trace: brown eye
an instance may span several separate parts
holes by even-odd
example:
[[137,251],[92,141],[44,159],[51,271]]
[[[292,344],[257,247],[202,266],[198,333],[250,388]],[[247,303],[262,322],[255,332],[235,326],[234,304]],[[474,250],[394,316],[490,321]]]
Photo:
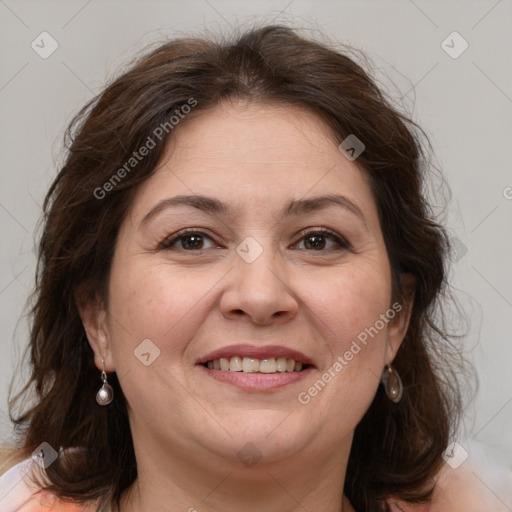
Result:
[[308,235],[305,239],[305,247],[308,249],[312,249],[316,250],[325,248],[326,243],[325,236],[321,235]]
[[187,235],[180,238],[181,242],[181,247],[184,249],[202,249],[204,243],[203,239],[201,235]]
[[161,249],[176,250],[183,250],[188,252],[199,251],[210,247],[204,247],[208,240],[212,242],[215,247],[212,238],[204,233],[195,231],[182,231],[168,238],[161,243],[159,247]]
[[299,244],[303,242],[305,246],[299,247],[310,251],[318,251],[342,249],[348,249],[350,246],[346,240],[330,231],[324,230],[318,230],[306,234],[299,242]]

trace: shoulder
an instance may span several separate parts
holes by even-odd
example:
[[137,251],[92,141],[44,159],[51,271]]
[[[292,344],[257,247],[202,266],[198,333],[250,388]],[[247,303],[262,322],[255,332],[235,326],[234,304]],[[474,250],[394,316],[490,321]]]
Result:
[[96,506],[84,506],[76,503],[64,502],[51,493],[43,490],[36,483],[44,478],[42,469],[34,457],[26,458],[20,461],[18,453],[1,450],[0,455],[0,511],[5,512],[77,512],[95,512]]

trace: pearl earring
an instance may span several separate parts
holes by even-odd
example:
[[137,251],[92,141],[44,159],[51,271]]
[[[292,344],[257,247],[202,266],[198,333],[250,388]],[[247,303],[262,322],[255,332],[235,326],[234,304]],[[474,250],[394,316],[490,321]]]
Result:
[[403,385],[400,377],[398,373],[391,365],[387,365],[382,375],[381,381],[384,387],[386,393],[389,399],[396,403],[400,402],[403,395]]
[[102,363],[103,369],[101,373],[101,378],[103,382],[102,387],[98,391],[96,395],[96,400],[99,405],[104,406],[109,404],[112,402],[114,393],[112,386],[108,384],[107,379],[107,375],[105,369],[105,364],[102,358]]

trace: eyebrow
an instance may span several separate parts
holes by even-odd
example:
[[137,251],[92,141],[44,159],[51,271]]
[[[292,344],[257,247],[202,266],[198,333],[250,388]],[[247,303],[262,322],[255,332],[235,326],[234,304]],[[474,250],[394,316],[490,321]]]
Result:
[[[139,228],[146,224],[149,220],[165,210],[173,207],[184,206],[192,207],[209,214],[226,217],[234,215],[232,208],[228,205],[212,197],[197,195],[179,195],[174,197],[162,200],[155,205],[143,218],[140,224]],[[289,216],[298,216],[317,211],[322,210],[334,205],[344,208],[359,218],[366,227],[366,220],[362,211],[353,201],[342,195],[332,194],[330,195],[320,196],[306,199],[292,200],[279,214],[279,219]]]

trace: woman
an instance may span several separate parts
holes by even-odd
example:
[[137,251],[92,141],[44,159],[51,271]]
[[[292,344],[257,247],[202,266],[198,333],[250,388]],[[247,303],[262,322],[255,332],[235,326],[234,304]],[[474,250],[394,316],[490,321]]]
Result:
[[[276,25],[248,32],[231,43],[192,39],[172,40],[143,57],[78,114],[70,129],[68,159],[47,194],[31,332],[32,377],[18,399],[35,390],[35,404],[15,417],[22,434],[11,461],[11,491],[3,499],[14,510],[118,510],[125,512],[156,510],[371,511],[448,510],[443,455],[455,431],[460,399],[448,336],[433,320],[445,282],[446,232],[432,217],[424,195],[423,153],[413,123],[389,104],[366,72],[348,56]],[[40,490],[26,499],[31,476]]]

